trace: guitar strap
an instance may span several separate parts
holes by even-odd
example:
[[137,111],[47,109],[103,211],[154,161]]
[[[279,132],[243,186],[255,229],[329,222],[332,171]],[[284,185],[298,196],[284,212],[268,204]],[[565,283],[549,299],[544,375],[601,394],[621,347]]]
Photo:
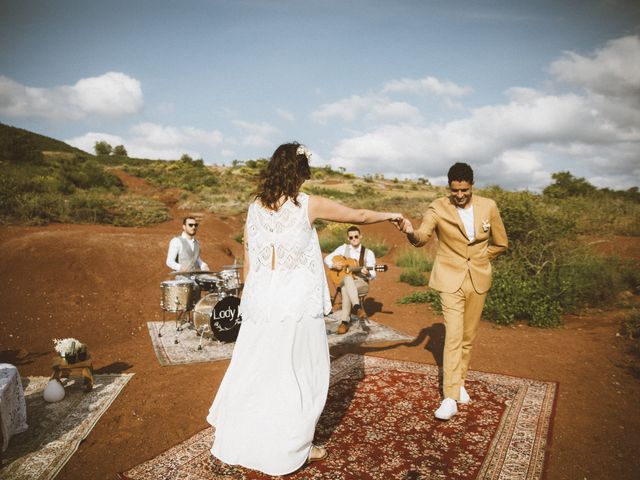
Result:
[[361,251],[359,257],[359,266],[365,266],[364,262],[365,258],[366,249],[365,247],[361,245]]

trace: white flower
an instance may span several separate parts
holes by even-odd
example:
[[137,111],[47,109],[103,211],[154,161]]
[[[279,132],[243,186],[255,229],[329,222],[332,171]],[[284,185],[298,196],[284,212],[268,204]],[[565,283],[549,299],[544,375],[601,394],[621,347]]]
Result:
[[55,350],[60,356],[64,357],[70,355],[74,353],[78,353],[81,347],[84,347],[84,344],[78,340],[74,338],[67,338],[63,339],[53,339],[54,347]]
[[308,159],[310,158],[312,154],[311,153],[304,145],[299,145],[296,152],[297,155],[303,155]]
[[482,228],[484,233],[488,232],[490,228],[490,224],[488,220],[483,220],[482,223]]

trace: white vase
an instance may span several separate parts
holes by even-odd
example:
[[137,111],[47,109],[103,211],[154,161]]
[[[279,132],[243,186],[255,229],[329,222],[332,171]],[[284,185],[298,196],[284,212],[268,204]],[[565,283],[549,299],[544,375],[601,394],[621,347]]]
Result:
[[59,380],[55,379],[51,379],[47,384],[44,390],[43,395],[45,401],[50,402],[56,402],[62,400],[65,396],[65,391],[63,386]]

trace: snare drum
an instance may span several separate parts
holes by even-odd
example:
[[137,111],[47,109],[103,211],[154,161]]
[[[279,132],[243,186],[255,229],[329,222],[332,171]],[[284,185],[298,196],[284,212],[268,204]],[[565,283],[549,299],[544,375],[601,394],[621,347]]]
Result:
[[223,270],[219,272],[219,277],[223,280],[224,288],[228,291],[236,290],[239,288],[240,284],[239,274],[238,270],[234,269],[229,269],[227,270]]
[[161,283],[162,296],[160,305],[163,310],[171,312],[185,311],[189,311],[193,309],[196,300],[195,289],[196,285],[192,280],[186,279],[176,279],[174,280],[168,280]]

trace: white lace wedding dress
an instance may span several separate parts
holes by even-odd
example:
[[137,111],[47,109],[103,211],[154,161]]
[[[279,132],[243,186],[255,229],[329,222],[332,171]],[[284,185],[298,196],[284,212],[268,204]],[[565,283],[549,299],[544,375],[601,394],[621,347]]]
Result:
[[298,197],[299,207],[289,200],[276,212],[265,209],[257,200],[249,206],[246,228],[250,266],[240,307],[243,320],[230,363],[207,417],[208,422],[215,427],[215,437],[211,452],[224,463],[240,465],[272,475],[283,475],[294,471],[303,465],[309,454],[316,424],[324,407],[328,390],[330,364],[324,317],[331,309],[330,299],[317,234],[308,219],[308,195],[300,193]]

